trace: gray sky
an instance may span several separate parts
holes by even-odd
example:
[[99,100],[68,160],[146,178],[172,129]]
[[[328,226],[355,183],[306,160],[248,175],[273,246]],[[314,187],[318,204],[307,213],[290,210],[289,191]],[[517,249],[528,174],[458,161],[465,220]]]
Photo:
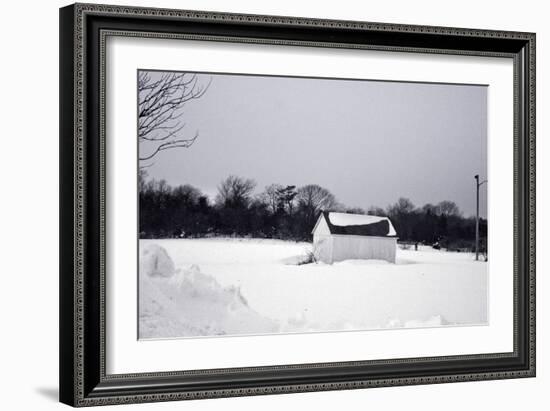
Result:
[[[215,195],[218,183],[230,174],[254,179],[258,182],[257,193],[271,183],[293,185],[318,184],[329,189],[342,204],[352,207],[386,206],[401,197],[407,197],[417,206],[447,200],[455,201],[465,216],[475,215],[475,173],[485,180],[487,173],[487,86],[413,83],[209,74],[200,74],[200,82],[205,83],[212,79],[211,85],[204,96],[187,104],[184,109],[185,134],[192,136],[197,130],[200,136],[190,148],[163,151],[156,156],[153,165],[147,169],[150,178],[167,180],[171,185],[192,184],[210,196]],[[480,189],[480,215],[486,216],[486,185]]]

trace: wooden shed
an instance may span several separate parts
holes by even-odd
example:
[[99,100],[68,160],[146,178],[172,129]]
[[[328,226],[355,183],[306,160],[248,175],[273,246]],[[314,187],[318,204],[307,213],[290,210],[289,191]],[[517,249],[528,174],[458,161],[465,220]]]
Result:
[[370,259],[383,260],[394,263],[396,258],[397,234],[389,218],[385,217],[331,212],[322,212],[312,232],[313,236],[313,251],[317,261],[332,264],[333,262],[351,259]]

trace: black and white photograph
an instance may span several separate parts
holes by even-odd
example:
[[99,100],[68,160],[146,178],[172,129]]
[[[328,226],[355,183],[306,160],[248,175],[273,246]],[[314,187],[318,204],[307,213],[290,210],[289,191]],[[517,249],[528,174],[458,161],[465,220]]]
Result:
[[[537,162],[536,129],[545,124],[536,124],[537,62],[545,67],[544,14],[531,4],[519,6],[469,4],[443,10],[435,1],[368,4],[283,2],[219,1],[146,3],[135,0],[124,5],[59,3],[57,21],[40,5],[44,31],[59,37],[27,36],[30,42],[13,41],[15,74],[5,76],[15,95],[4,100],[18,112],[8,120],[7,178],[6,200],[21,213],[2,213],[17,235],[5,235],[15,251],[7,254],[7,277],[22,280],[23,292],[7,286],[8,307],[30,317],[3,328],[26,331],[10,350],[7,375],[37,382],[34,398],[23,383],[10,393],[16,404],[49,398],[74,407],[124,405],[165,409],[174,400],[211,408],[223,402],[226,409],[333,409],[354,403],[385,409],[461,410],[475,403],[477,408],[521,410],[540,399],[547,381],[537,373],[537,306],[549,300],[536,298],[536,269],[548,259],[537,258],[536,209],[547,193],[536,191],[537,172],[544,177],[546,162]],[[40,56],[57,55],[42,44],[58,44],[59,64],[41,65],[48,81],[30,82]],[[59,104],[40,104],[31,114],[29,96],[59,97]],[[57,190],[46,170],[58,164],[58,199],[45,200]],[[29,373],[20,360],[39,353],[33,362],[44,365]],[[44,275],[48,259],[58,266],[58,282]],[[47,124],[60,128],[58,143],[47,140]],[[58,251],[50,236],[59,233]],[[34,276],[20,272],[27,264]]]
[[487,90],[487,85],[308,77],[139,69],[136,76],[139,216],[138,339],[155,339],[375,330],[488,325],[488,245]]

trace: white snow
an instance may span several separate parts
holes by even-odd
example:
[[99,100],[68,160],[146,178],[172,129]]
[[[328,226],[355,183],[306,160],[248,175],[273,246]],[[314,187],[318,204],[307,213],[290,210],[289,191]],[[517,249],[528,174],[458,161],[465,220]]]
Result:
[[145,275],[152,277],[170,277],[174,275],[175,271],[175,267],[173,261],[168,255],[165,249],[156,244],[151,244],[141,250],[140,261],[140,271]]
[[[140,338],[149,338],[354,330],[487,324],[487,262],[475,262],[471,253],[450,253],[420,246],[420,251],[397,249],[397,264],[374,260],[349,260],[329,265],[319,263],[303,264],[312,244],[274,240],[218,239],[179,239],[175,240],[140,240],[140,291],[139,312]],[[164,261],[165,254],[173,261],[174,273],[166,276],[160,266],[171,267]]]
[[345,226],[364,225],[373,224],[382,221],[388,221],[390,228],[388,234],[390,236],[395,236],[396,232],[389,218],[385,217],[366,215],[343,213],[333,212],[329,212],[329,219],[331,223],[336,226]]
[[234,334],[238,334],[250,328],[259,333],[270,333],[278,330],[274,322],[261,316],[248,307],[247,302],[238,288],[231,286],[223,287],[212,277],[201,272],[198,266],[194,265],[184,269],[174,270],[174,264],[164,249],[156,244],[148,244],[140,249],[139,317],[139,338],[156,338]]

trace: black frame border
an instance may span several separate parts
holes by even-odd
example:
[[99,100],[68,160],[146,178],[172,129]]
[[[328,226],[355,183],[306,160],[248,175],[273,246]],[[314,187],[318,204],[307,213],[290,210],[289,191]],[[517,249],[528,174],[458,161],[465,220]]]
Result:
[[[343,389],[528,377],[535,377],[535,33],[528,33],[329,20],[83,4],[74,4],[60,10],[60,401],[75,406],[83,406]],[[514,352],[461,356],[237,368],[213,370],[111,375],[105,374],[105,315],[104,284],[105,190],[104,137],[105,38],[115,35],[139,37],[198,39],[233,42],[364,49],[513,58],[514,62],[514,325]]]

